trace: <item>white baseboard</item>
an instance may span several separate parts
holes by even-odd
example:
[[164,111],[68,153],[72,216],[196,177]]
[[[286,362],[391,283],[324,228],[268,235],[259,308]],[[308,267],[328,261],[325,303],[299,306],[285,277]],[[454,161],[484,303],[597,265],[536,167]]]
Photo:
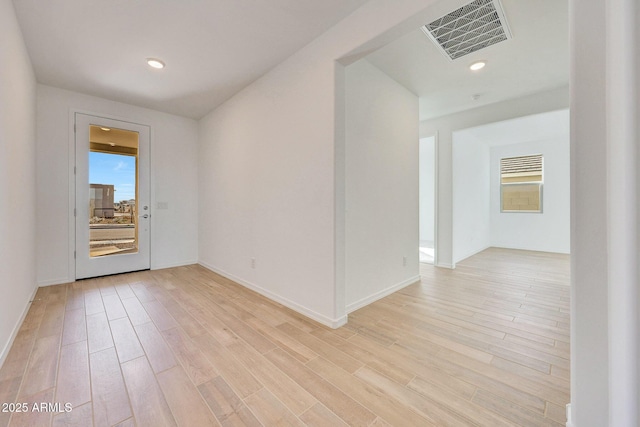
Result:
[[14,341],[31,305],[31,301],[33,301],[39,286],[36,286],[30,296],[20,317],[14,326],[14,327],[8,341],[7,342],[0,353],[0,368],[2,367],[14,342]]
[[350,313],[372,303],[393,293],[407,286],[415,283],[421,280],[419,275],[418,275],[391,286],[359,300],[346,306],[346,312]]
[[452,264],[455,266],[455,264],[464,260],[481,252],[493,246],[489,245],[477,250],[470,251],[461,257]]
[[172,263],[165,263],[154,265],[152,265],[150,269],[153,270],[157,270],[170,268],[179,267],[196,264],[198,264],[198,260],[186,260],[184,261]]
[[530,246],[521,247],[516,245],[502,244],[492,244],[491,247],[505,249],[511,249],[536,252],[553,253],[561,254],[570,255],[570,249],[562,249],[546,247],[541,247],[533,248]]
[[[199,262],[196,260],[186,260],[183,261],[172,263],[153,265],[149,268],[152,270],[156,270],[183,266],[188,265],[196,264]],[[38,287],[44,287],[57,285],[71,283],[76,280],[72,278],[66,277],[65,278],[51,279],[38,282]]]
[[74,279],[69,279],[68,277],[64,277],[66,278],[52,279],[38,282],[38,287],[44,287],[57,285],[71,283],[69,282],[74,282]]
[[571,405],[570,403],[566,405],[566,416],[567,418],[566,427],[575,427],[573,423],[572,424],[571,413]]
[[347,323],[347,314],[338,318],[330,318],[301,305],[286,298],[276,294],[257,285],[233,275],[221,269],[202,261],[197,262],[202,266],[218,274],[262,295],[287,307],[326,326],[335,329],[340,327]]
[[455,269],[455,264],[442,263],[438,263],[434,265],[437,267],[452,269]]

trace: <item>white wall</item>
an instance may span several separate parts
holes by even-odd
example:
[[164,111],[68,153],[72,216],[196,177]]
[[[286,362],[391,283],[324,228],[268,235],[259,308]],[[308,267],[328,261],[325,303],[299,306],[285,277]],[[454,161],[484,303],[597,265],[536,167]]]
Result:
[[438,224],[436,248],[438,266],[453,268],[453,249],[452,245],[453,237],[453,175],[452,171],[453,159],[452,155],[453,139],[453,132],[481,125],[539,113],[568,108],[569,103],[569,88],[565,87],[554,90],[486,106],[455,114],[420,122],[420,138],[438,134],[438,201],[437,205]]
[[[490,246],[548,252],[569,253],[570,240],[569,125],[569,110],[563,109],[478,126],[453,132],[453,259],[456,263]],[[500,211],[500,158],[520,156],[542,153],[544,161],[543,213],[516,213]]]
[[637,0],[617,0],[606,2],[595,0],[570,0],[572,70],[571,117],[571,243],[572,267],[571,302],[571,414],[570,427],[597,426],[637,426],[640,419],[638,386],[640,379],[638,374],[640,335],[638,319],[640,303],[638,260],[639,189],[638,126],[640,70],[637,52],[640,48],[640,34],[637,30],[640,19]]
[[10,345],[28,308],[28,303],[36,287],[35,213],[36,209],[36,172],[35,168],[36,110],[36,83],[30,60],[28,56],[16,18],[13,3],[9,0],[0,0],[0,27],[3,33],[0,42],[0,172],[0,367],[6,356]]
[[[343,66],[335,60],[348,64],[388,42],[445,13],[450,6],[464,3],[456,0],[446,5],[434,1],[416,0],[372,0],[232,98],[200,121],[199,208],[200,263],[264,294],[327,325],[336,326],[346,322],[344,258],[344,212],[339,211],[344,202],[343,155],[344,151],[344,115]],[[256,259],[255,268],[251,267],[251,257]]]
[[333,99],[323,91],[332,86],[333,64],[318,64],[304,73],[300,70],[269,74],[201,120],[200,125],[199,178],[199,263],[296,309],[313,318],[329,323],[334,322],[333,219]]
[[455,132],[453,136],[452,156],[453,160],[453,216],[452,220],[453,234],[453,239],[452,243],[454,264],[491,246],[490,177],[490,150],[488,145],[464,132]]
[[606,77],[607,197],[607,260],[609,323],[609,425],[624,426],[640,426],[640,270],[639,266],[640,244],[640,157],[639,153],[640,131],[640,91],[640,62],[638,58],[640,51],[640,5],[635,0],[614,0],[607,3],[606,24],[607,32]]
[[419,276],[418,238],[419,230],[418,207],[418,98],[364,59],[346,67],[346,295],[347,313],[355,310],[418,280]]
[[[572,427],[609,425],[608,326],[607,241],[607,220],[606,107],[605,103],[606,95],[605,65],[606,59],[606,29],[603,18],[607,11],[607,3],[594,0],[572,0],[570,10],[572,47],[571,142],[572,167],[571,172],[571,252],[572,256],[571,317],[571,391]],[[588,52],[582,50],[580,46],[589,46]]]
[[[491,246],[498,247],[562,253],[570,253],[570,171],[569,134],[551,139],[510,145],[491,147]],[[500,158],[528,155],[542,153],[544,162],[543,213],[502,213],[500,207]]]
[[[72,163],[73,153],[72,110],[78,110],[100,116],[136,122],[151,126],[151,268],[155,269],[197,262],[197,123],[193,120],[38,84],[37,95],[38,104],[37,125],[37,184],[39,193],[37,208],[37,250],[38,258],[37,279],[40,286],[73,281],[75,276],[73,260],[73,186]],[[169,209],[157,210],[157,202],[166,202]]]
[[[333,108],[331,97],[324,96],[323,89],[332,84],[332,64],[319,64],[302,77],[292,70],[284,75],[272,72],[204,118],[200,122],[199,203],[199,263],[297,309],[312,317],[331,322],[333,318],[333,179],[333,142],[332,138]],[[308,80],[318,82],[317,88],[308,84]]]
[[[561,109],[482,125],[453,132],[453,259],[456,263],[490,246],[561,253],[569,253],[570,238],[569,110]],[[500,158],[542,153],[544,161],[543,213],[502,213],[500,205]]]
[[435,143],[435,137],[428,137],[419,139],[419,230],[420,228],[419,237],[420,241],[435,242]]

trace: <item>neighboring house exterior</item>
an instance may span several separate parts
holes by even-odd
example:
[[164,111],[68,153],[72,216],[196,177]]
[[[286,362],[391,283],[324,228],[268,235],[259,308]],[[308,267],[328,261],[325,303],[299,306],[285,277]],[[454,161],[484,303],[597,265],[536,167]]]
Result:
[[90,184],[90,209],[89,214],[91,217],[110,218],[114,218],[114,185],[104,184]]

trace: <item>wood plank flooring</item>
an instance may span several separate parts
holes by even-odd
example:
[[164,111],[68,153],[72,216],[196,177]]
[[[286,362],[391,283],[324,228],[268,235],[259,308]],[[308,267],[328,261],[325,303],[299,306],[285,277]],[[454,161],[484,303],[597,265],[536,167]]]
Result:
[[[304,425],[319,426],[564,426],[564,407],[569,401],[569,256],[491,248],[459,264],[456,270],[439,269],[427,264],[421,266],[422,281],[349,315],[349,324],[333,331],[196,265],[93,279],[39,289],[0,374],[0,403],[27,403],[29,412],[0,412],[0,426],[46,425],[113,426],[240,426]],[[62,403],[43,411],[32,411],[33,403]],[[64,412],[64,403],[72,404],[72,412]]]

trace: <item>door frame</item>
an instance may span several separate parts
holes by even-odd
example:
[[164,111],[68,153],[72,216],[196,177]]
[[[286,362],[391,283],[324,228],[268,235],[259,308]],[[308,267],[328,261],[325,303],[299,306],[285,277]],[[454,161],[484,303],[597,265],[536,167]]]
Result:
[[[76,273],[76,260],[75,256],[76,246],[76,219],[74,214],[76,206],[76,176],[75,172],[76,162],[76,145],[75,122],[76,114],[80,114],[118,121],[148,128],[149,136],[149,148],[148,152],[149,174],[149,198],[148,205],[150,208],[148,213],[151,214],[152,201],[154,197],[154,177],[152,163],[153,128],[149,124],[137,121],[129,117],[119,116],[96,111],[74,108],[70,108],[68,115],[68,187],[69,191],[68,210],[68,239],[67,243],[68,253],[68,277],[73,281],[77,280]],[[154,217],[150,215],[149,222],[149,267],[153,264],[152,254]]]

